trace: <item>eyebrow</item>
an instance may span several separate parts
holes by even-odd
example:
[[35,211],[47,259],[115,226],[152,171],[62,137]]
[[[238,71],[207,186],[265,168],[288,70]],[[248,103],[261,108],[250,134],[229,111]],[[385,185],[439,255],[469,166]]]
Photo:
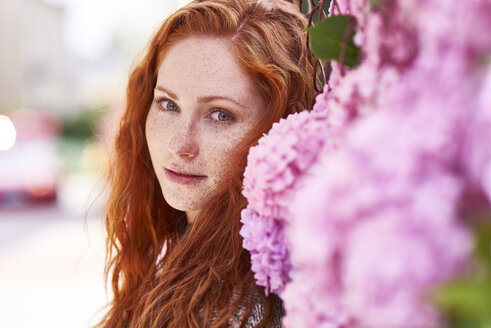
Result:
[[[217,100],[227,100],[236,104],[244,108],[246,108],[246,106],[245,106],[236,100],[232,98],[227,96],[211,95],[210,96],[206,96],[198,98],[198,102],[205,103],[212,102],[210,101]],[[155,89],[158,90],[162,91],[166,93],[174,99],[178,101],[179,99],[176,94],[169,90],[161,86],[156,86]]]

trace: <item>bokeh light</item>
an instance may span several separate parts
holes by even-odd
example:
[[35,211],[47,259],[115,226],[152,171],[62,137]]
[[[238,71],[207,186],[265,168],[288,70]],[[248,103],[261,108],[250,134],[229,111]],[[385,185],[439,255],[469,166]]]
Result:
[[1,115],[0,116],[0,151],[5,151],[9,149],[15,144],[16,136],[16,131],[15,127],[12,122],[7,116]]

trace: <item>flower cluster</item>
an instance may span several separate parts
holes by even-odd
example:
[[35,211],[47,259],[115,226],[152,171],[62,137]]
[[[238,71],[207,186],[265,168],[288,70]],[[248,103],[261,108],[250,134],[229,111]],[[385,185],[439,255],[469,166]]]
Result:
[[249,207],[248,207],[241,212],[241,221],[244,225],[240,232],[241,236],[244,238],[243,247],[250,251],[251,261],[251,268],[254,273],[257,284],[265,287],[266,295],[271,291],[277,293],[281,291],[289,280],[288,275],[292,267],[284,233],[284,229],[280,220],[276,220],[269,217],[262,217]]
[[[423,111],[409,115],[384,109],[379,111],[360,121],[346,132],[342,149],[322,155],[312,169],[313,174],[303,181],[304,188],[298,190],[291,202],[292,217],[286,230],[286,235],[291,247],[292,277],[309,277],[310,282],[294,278],[287,286],[283,296],[287,312],[285,326],[292,327],[307,314],[318,319],[314,326],[350,327],[349,323],[370,327],[406,327],[409,321],[413,327],[437,327],[438,316],[425,301],[427,288],[445,280],[463,267],[472,247],[470,235],[457,218],[456,206],[464,184],[460,176],[452,171],[451,164],[459,150],[445,134],[451,129],[449,122],[433,124],[431,129],[421,130],[422,124],[430,118],[431,112]],[[297,294],[310,294],[309,302],[326,305],[322,307],[298,308]],[[309,293],[305,292],[306,286],[313,286]],[[336,313],[326,317],[325,312]]]
[[326,111],[305,112],[291,114],[287,119],[283,119],[278,123],[274,123],[272,128],[268,134],[259,140],[258,146],[251,148],[248,157],[248,165],[244,174],[244,188],[243,193],[252,208],[262,215],[279,219],[284,218],[287,214],[288,204],[286,195],[298,176],[306,170],[316,158],[318,151],[327,142],[329,127],[327,123],[328,115]]
[[260,139],[259,145],[251,150],[248,156],[248,166],[244,174],[244,186],[243,193],[249,202],[249,206],[242,213],[242,225],[241,234],[244,239],[244,248],[250,251],[253,270],[258,284],[276,293],[281,292],[285,283],[289,281],[288,274],[291,268],[288,249],[285,241],[283,229],[289,216],[289,201],[299,176],[303,174],[315,160],[319,150],[330,140],[328,134],[329,129],[328,116],[325,111],[305,112],[294,114],[274,124],[268,135]]
[[485,198],[488,210],[491,199],[491,34],[481,32],[491,30],[491,3],[487,0],[467,0],[456,2],[441,0],[386,0],[380,1],[332,0],[331,14],[353,14],[359,23],[355,41],[364,50],[364,59],[358,68],[344,71],[339,65],[333,65],[333,83],[320,94],[312,111],[293,115],[277,124],[250,152],[244,182],[244,194],[250,205],[242,215],[244,245],[251,253],[253,269],[259,284],[281,294],[286,310],[285,327],[368,327],[386,328],[409,327],[436,327],[440,325],[440,315],[428,301],[431,289],[459,272],[466,264],[472,251],[473,240],[459,213],[468,191],[477,198]]

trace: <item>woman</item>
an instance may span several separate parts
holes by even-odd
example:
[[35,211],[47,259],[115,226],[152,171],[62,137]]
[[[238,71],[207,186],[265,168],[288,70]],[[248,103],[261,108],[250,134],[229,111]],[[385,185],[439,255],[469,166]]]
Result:
[[116,138],[113,158],[109,176],[111,188],[107,211],[106,226],[108,235],[107,278],[111,281],[114,298],[100,327],[279,327],[282,313],[281,303],[275,295],[265,296],[264,290],[256,286],[250,264],[248,252],[243,249],[240,234],[240,212],[247,204],[241,193],[241,182],[248,149],[282,117],[311,107],[315,94],[313,79],[313,58],[306,45],[305,19],[293,4],[278,0],[207,0],[192,2],[169,17],[153,37],[143,58],[130,75],[127,91],[127,104]]

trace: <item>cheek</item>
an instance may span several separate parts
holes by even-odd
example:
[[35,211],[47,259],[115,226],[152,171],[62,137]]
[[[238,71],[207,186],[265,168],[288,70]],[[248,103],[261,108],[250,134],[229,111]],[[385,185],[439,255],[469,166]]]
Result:
[[223,180],[232,169],[233,156],[237,156],[237,151],[239,147],[245,139],[247,130],[240,128],[229,131],[223,135],[212,138],[206,141],[206,157],[212,171],[214,172],[215,180]]
[[158,119],[151,110],[147,118],[145,129],[145,134],[147,142],[148,147],[152,157],[154,156],[156,151],[158,150],[162,151],[164,146],[168,145],[168,139],[171,132],[165,121]]

